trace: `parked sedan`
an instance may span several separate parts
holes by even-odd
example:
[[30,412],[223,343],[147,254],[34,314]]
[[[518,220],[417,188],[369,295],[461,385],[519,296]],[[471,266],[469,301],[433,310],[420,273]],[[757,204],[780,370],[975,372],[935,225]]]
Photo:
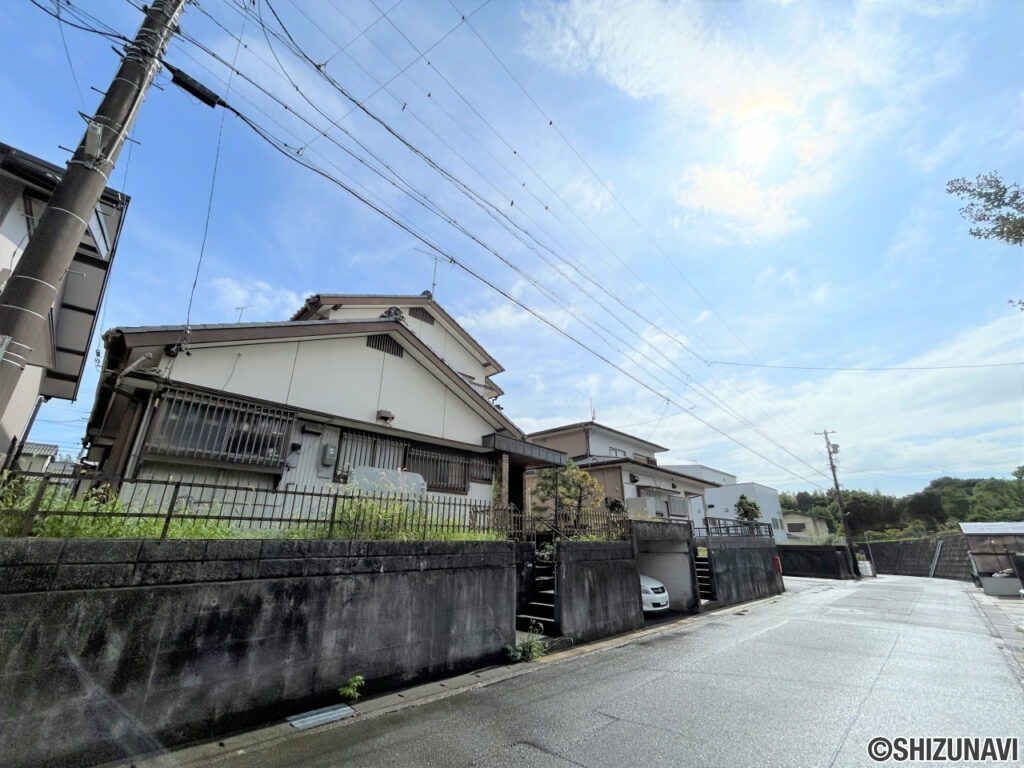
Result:
[[668,610],[670,606],[669,596],[666,587],[659,581],[650,577],[641,574],[640,579],[642,602],[644,612],[659,612]]

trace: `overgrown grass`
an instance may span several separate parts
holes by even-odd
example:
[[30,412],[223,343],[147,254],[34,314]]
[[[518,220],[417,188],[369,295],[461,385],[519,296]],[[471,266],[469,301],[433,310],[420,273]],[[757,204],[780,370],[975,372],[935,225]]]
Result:
[[506,537],[494,531],[468,529],[461,523],[446,524],[430,517],[422,503],[400,499],[384,500],[354,496],[336,499],[333,526],[327,517],[315,521],[287,519],[250,523],[237,519],[219,519],[220,502],[214,501],[204,505],[199,513],[186,508],[176,510],[168,524],[165,511],[150,504],[129,508],[108,485],[75,494],[67,486],[51,485],[40,491],[40,480],[9,475],[0,478],[0,537],[20,536],[31,508],[40,510],[31,515],[29,536],[52,538],[149,538],[198,539],[325,539],[360,540],[501,541]]

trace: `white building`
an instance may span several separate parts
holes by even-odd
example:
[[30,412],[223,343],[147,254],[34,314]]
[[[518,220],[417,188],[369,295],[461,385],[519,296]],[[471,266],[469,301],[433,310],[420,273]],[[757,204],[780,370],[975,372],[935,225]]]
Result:
[[777,544],[785,544],[788,540],[778,493],[775,489],[755,483],[748,482],[721,486],[709,489],[705,495],[707,507],[706,516],[724,519],[737,519],[735,505],[741,495],[759,504],[761,514],[760,521],[772,525],[773,536]]
[[[45,342],[40,348],[29,350],[12,341],[0,330],[0,364],[23,366],[23,372],[10,402],[0,404],[0,460],[10,454],[17,441],[25,442],[36,403],[49,398],[76,399],[111,264],[115,254],[129,198],[111,189],[106,189],[100,199],[64,280],[60,283],[49,315]],[[0,143],[0,287],[4,286],[12,274],[63,171],[59,167]]]

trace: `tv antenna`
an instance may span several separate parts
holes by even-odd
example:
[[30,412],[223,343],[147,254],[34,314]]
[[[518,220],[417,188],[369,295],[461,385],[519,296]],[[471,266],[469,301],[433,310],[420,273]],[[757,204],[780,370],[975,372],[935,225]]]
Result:
[[417,247],[413,249],[418,251],[432,258],[434,262],[431,289],[431,295],[433,296],[436,290],[436,283],[437,267],[441,257],[438,253]]
[[237,307],[233,308],[239,312],[238,317],[236,322],[241,322],[242,315],[245,309],[255,306],[251,304],[249,305],[235,306]]

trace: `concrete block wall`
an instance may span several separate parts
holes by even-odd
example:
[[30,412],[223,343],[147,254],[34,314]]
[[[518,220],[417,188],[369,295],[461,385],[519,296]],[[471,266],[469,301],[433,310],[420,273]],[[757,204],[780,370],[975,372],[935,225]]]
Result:
[[785,589],[782,575],[774,571],[774,560],[776,552],[774,541],[769,539],[771,546],[763,546],[760,542],[751,548],[743,548],[734,545],[727,548],[709,549],[709,557],[714,581],[716,601],[721,605],[729,605],[781,594]]
[[961,534],[942,537],[943,544],[936,567],[934,577],[968,581],[972,580],[972,570],[968,554],[969,549],[967,537]]
[[824,545],[793,545],[778,545],[777,550],[782,563],[783,574],[796,577],[811,577],[841,579],[856,578],[850,571],[849,559],[844,546]]
[[971,580],[971,566],[967,556],[968,546],[966,537],[960,533],[944,536],[894,541],[874,542],[858,545],[861,552],[869,552],[875,564],[877,573],[929,577],[939,541],[943,542],[935,572],[935,577],[963,580]]
[[591,542],[559,541],[556,554],[556,614],[562,635],[581,642],[631,631],[643,627],[643,617],[638,571],[630,542]]
[[383,689],[502,661],[505,645],[514,641],[516,566],[514,544],[501,542],[18,540],[0,540],[0,760],[2,766],[77,765],[116,759],[199,738],[339,701],[336,689],[355,673],[367,677],[367,690]]

